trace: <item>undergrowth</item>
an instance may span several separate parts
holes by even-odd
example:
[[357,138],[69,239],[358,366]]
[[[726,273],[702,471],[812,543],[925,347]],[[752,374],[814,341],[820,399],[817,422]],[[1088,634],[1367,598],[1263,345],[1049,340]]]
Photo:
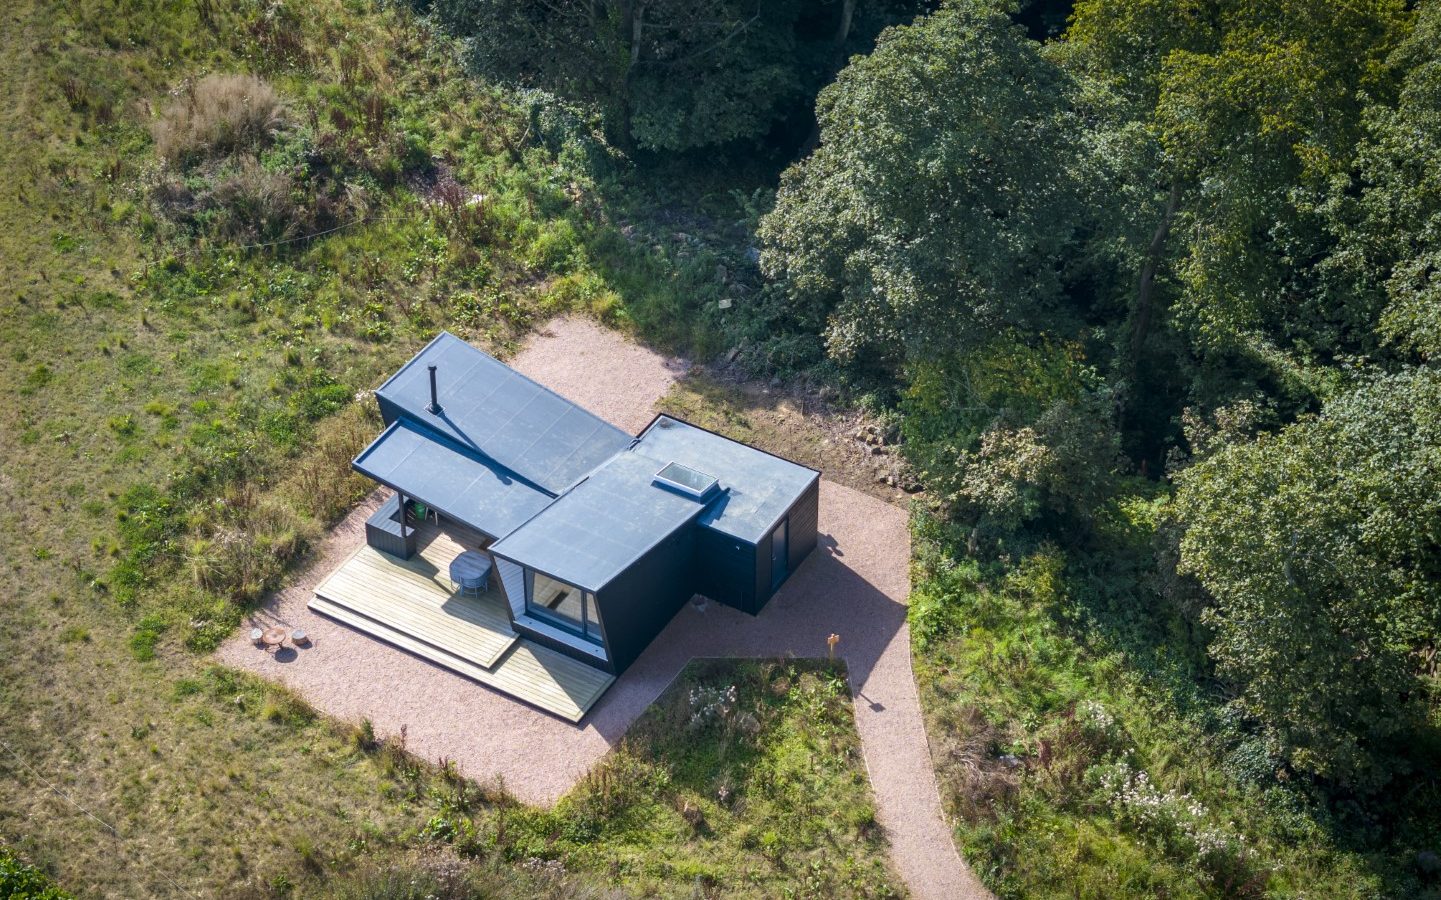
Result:
[[1011,558],[982,563],[964,553],[965,537],[924,514],[915,521],[916,581],[910,612],[915,661],[945,805],[953,818],[958,848],[999,897],[1380,897],[1424,895],[1429,885],[1412,860],[1374,858],[1311,789],[1292,781],[1209,676],[1201,635],[1190,634],[1175,604],[1185,588],[1160,584],[1152,561],[1165,498],[1153,489],[1118,500],[1098,521],[1096,547],[1066,551],[1048,542],[1013,547]]
[[824,897],[890,897],[899,893],[886,864],[886,843],[877,824],[856,732],[844,667],[822,661],[755,661],[711,660],[692,662],[632,728],[618,746],[550,811],[503,803],[477,816],[465,798],[443,800],[422,831],[430,841],[450,848],[462,859],[500,858],[527,870],[556,873],[603,870],[628,893],[641,896]]

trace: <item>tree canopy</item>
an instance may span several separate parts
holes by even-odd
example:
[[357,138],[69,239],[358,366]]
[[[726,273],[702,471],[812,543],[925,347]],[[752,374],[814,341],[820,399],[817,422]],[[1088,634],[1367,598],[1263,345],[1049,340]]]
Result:
[[1242,702],[1266,723],[1279,752],[1299,767],[1361,788],[1384,782],[1400,741],[1425,720],[1429,688],[1415,654],[1434,647],[1441,621],[1441,372],[1419,370],[1378,378],[1328,404],[1322,413],[1255,440],[1228,444],[1180,475],[1177,509],[1185,530],[1181,543],[1182,570],[1197,577],[1215,600],[1206,617],[1217,633],[1211,648],[1223,673],[1243,685]]
[[[1063,37],[1041,45],[1013,25],[1014,7],[985,0],[954,0],[908,25],[891,28],[820,94],[820,144],[782,176],[774,210],[761,222],[762,268],[786,294],[790,327],[822,334],[834,363],[894,380],[908,457],[946,517],[969,528],[968,553],[1025,532],[1084,546],[1091,516],[1133,475],[1174,475],[1177,548],[1158,557],[1198,584],[1211,660],[1279,757],[1344,789],[1374,791],[1407,765],[1405,747],[1433,719],[1437,698],[1429,664],[1438,636],[1437,425],[1441,402],[1433,361],[1441,348],[1441,193],[1435,175],[1441,155],[1441,4],[1381,0],[1319,5],[1289,0],[1081,0]],[[1201,421],[1232,423],[1202,439]]]
[[1034,322],[1060,294],[1059,260],[1080,218],[1078,181],[1066,161],[1074,156],[1074,120],[1068,113],[1070,81],[1002,11],[981,4],[953,5],[883,35],[874,52],[853,62],[819,98],[820,143],[815,152],[784,174],[775,207],[761,225],[766,273],[786,283],[796,306],[825,321],[831,351],[844,358],[874,353],[895,363],[928,360],[984,342],[995,330]]
[[829,79],[849,48],[864,46],[891,14],[914,7],[915,3],[800,0],[429,0],[428,4],[449,28],[469,37],[472,61],[482,73],[497,79],[532,85],[600,105],[618,142],[657,151],[676,152],[746,140],[758,141],[785,118],[805,114],[819,86]]

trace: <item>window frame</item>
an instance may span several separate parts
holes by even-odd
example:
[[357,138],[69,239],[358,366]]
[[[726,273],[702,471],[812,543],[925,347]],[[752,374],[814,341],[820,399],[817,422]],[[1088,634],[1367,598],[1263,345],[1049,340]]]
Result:
[[[524,608],[525,614],[545,624],[602,647],[604,642],[594,593],[526,565],[524,569],[525,591]],[[535,583],[537,574],[580,594],[581,604],[580,624],[557,614],[553,610],[534,602]]]

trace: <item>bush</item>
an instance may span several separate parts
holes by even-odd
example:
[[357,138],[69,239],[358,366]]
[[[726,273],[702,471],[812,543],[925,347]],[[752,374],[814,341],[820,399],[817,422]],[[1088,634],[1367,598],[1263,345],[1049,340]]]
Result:
[[196,587],[242,604],[254,602],[277,583],[286,566],[305,551],[314,535],[314,528],[285,506],[269,498],[258,500],[252,490],[240,488],[231,491],[200,526],[197,535],[190,540],[186,555]]
[[327,526],[338,521],[361,499],[373,489],[373,483],[350,468],[351,460],[373,439],[376,426],[375,405],[371,403],[353,403],[317,428],[310,450],[296,462],[292,473],[282,485],[281,490],[303,510]]
[[217,207],[216,230],[219,236],[229,240],[246,242],[281,241],[295,236],[307,222],[308,214],[303,204],[297,201],[291,178],[282,173],[267,171],[252,156],[241,159],[234,169],[216,184],[212,199]]
[[283,123],[283,104],[278,93],[265,80],[249,75],[208,75],[182,93],[167,109],[153,127],[153,134],[159,154],[173,164],[183,164],[201,157],[227,154],[239,149],[257,147],[266,142]]
[[0,896],[12,900],[73,900],[72,895],[55,886],[40,870],[19,860],[6,848],[0,846]]

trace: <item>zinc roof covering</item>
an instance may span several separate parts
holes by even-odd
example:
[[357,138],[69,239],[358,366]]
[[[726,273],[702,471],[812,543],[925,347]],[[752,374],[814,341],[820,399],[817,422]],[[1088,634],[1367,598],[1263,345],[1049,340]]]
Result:
[[506,535],[554,500],[501,465],[405,419],[398,419],[352,462],[354,468],[364,474],[492,536]]
[[698,523],[753,544],[759,543],[782,515],[820,475],[816,471],[662,414],[643,432],[635,446],[637,452],[658,460],[673,461],[718,479],[721,491],[710,500]]
[[653,484],[654,475],[666,462],[630,451],[615,456],[523,525],[490,547],[492,552],[589,591],[598,591],[664,538],[691,521],[706,508],[702,502]]
[[[559,494],[579,478],[630,444],[631,436],[535,382],[448,332],[443,332],[376,391],[376,395],[400,407],[407,416],[462,446],[485,456],[550,493]],[[442,412],[430,414],[429,365],[437,365],[437,393]]]

